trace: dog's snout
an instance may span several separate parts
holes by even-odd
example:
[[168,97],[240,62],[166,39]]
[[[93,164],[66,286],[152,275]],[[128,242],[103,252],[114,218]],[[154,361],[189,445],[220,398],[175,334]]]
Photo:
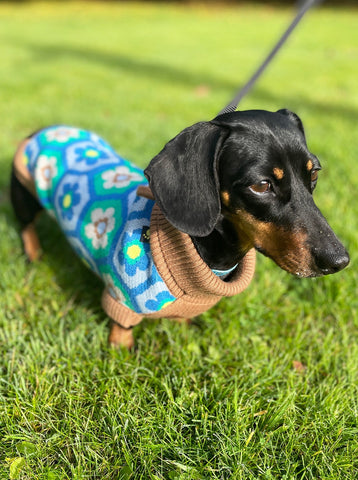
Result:
[[335,273],[345,268],[348,264],[350,260],[349,254],[343,246],[335,251],[329,250],[320,250],[319,252],[315,251],[315,262],[317,266],[321,271],[323,275]]
[[314,276],[318,276],[332,274],[342,270],[350,263],[350,258],[346,249],[327,222],[325,218],[315,205],[314,206],[315,215],[310,216],[310,221],[307,221],[308,241],[310,248],[312,260],[312,268],[314,272]]

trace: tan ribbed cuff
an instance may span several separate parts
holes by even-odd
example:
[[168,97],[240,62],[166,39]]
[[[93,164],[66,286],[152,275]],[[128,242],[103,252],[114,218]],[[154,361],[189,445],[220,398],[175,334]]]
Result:
[[101,301],[102,307],[108,316],[114,321],[124,327],[127,328],[134,326],[141,322],[143,316],[134,312],[127,307],[120,303],[112,297],[106,289],[103,292]]

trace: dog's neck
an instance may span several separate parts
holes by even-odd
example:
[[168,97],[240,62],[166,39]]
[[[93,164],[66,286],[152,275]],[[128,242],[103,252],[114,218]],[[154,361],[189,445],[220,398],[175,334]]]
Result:
[[230,222],[223,217],[222,217],[216,225],[214,230],[207,237],[191,237],[196,248],[200,256],[211,269],[220,270],[227,270],[237,265],[247,252],[242,250],[237,233]]

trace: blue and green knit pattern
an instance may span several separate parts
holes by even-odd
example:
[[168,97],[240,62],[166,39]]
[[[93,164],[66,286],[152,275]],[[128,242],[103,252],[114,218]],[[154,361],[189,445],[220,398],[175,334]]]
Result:
[[118,155],[105,141],[95,134],[81,129],[63,126],[54,126],[43,130],[33,136],[24,150],[28,169],[34,180],[39,201],[56,219],[79,257],[95,272],[102,278],[110,294],[119,302],[138,313],[146,314],[157,312],[175,300],[160,276],[155,265],[150,251],[149,236],[150,217],[154,201],[137,196],[136,191],[138,186],[147,184],[143,171]]

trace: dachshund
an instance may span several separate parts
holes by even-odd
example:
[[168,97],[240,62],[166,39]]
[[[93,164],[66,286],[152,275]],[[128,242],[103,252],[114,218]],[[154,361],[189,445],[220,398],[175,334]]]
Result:
[[[316,186],[321,165],[317,157],[308,150],[302,122],[296,114],[286,109],[275,112],[260,110],[243,111],[223,114],[210,121],[203,121],[186,128],[164,146],[163,150],[153,158],[144,172],[120,157],[97,135],[69,127],[52,127],[37,132],[22,142],[14,158],[11,185],[11,198],[16,217],[20,221],[24,250],[31,261],[39,257],[40,245],[35,229],[35,217],[45,207],[55,216],[77,254],[103,279],[106,286],[101,305],[113,321],[109,338],[110,343],[130,348],[134,345],[132,329],[144,316],[150,318],[168,317],[189,319],[208,309],[224,296],[235,295],[248,286],[254,273],[255,250],[270,258],[281,268],[297,277],[315,277],[339,272],[349,264],[349,255],[314,202],[312,194]],[[97,202],[92,205],[89,197],[94,193]]]

